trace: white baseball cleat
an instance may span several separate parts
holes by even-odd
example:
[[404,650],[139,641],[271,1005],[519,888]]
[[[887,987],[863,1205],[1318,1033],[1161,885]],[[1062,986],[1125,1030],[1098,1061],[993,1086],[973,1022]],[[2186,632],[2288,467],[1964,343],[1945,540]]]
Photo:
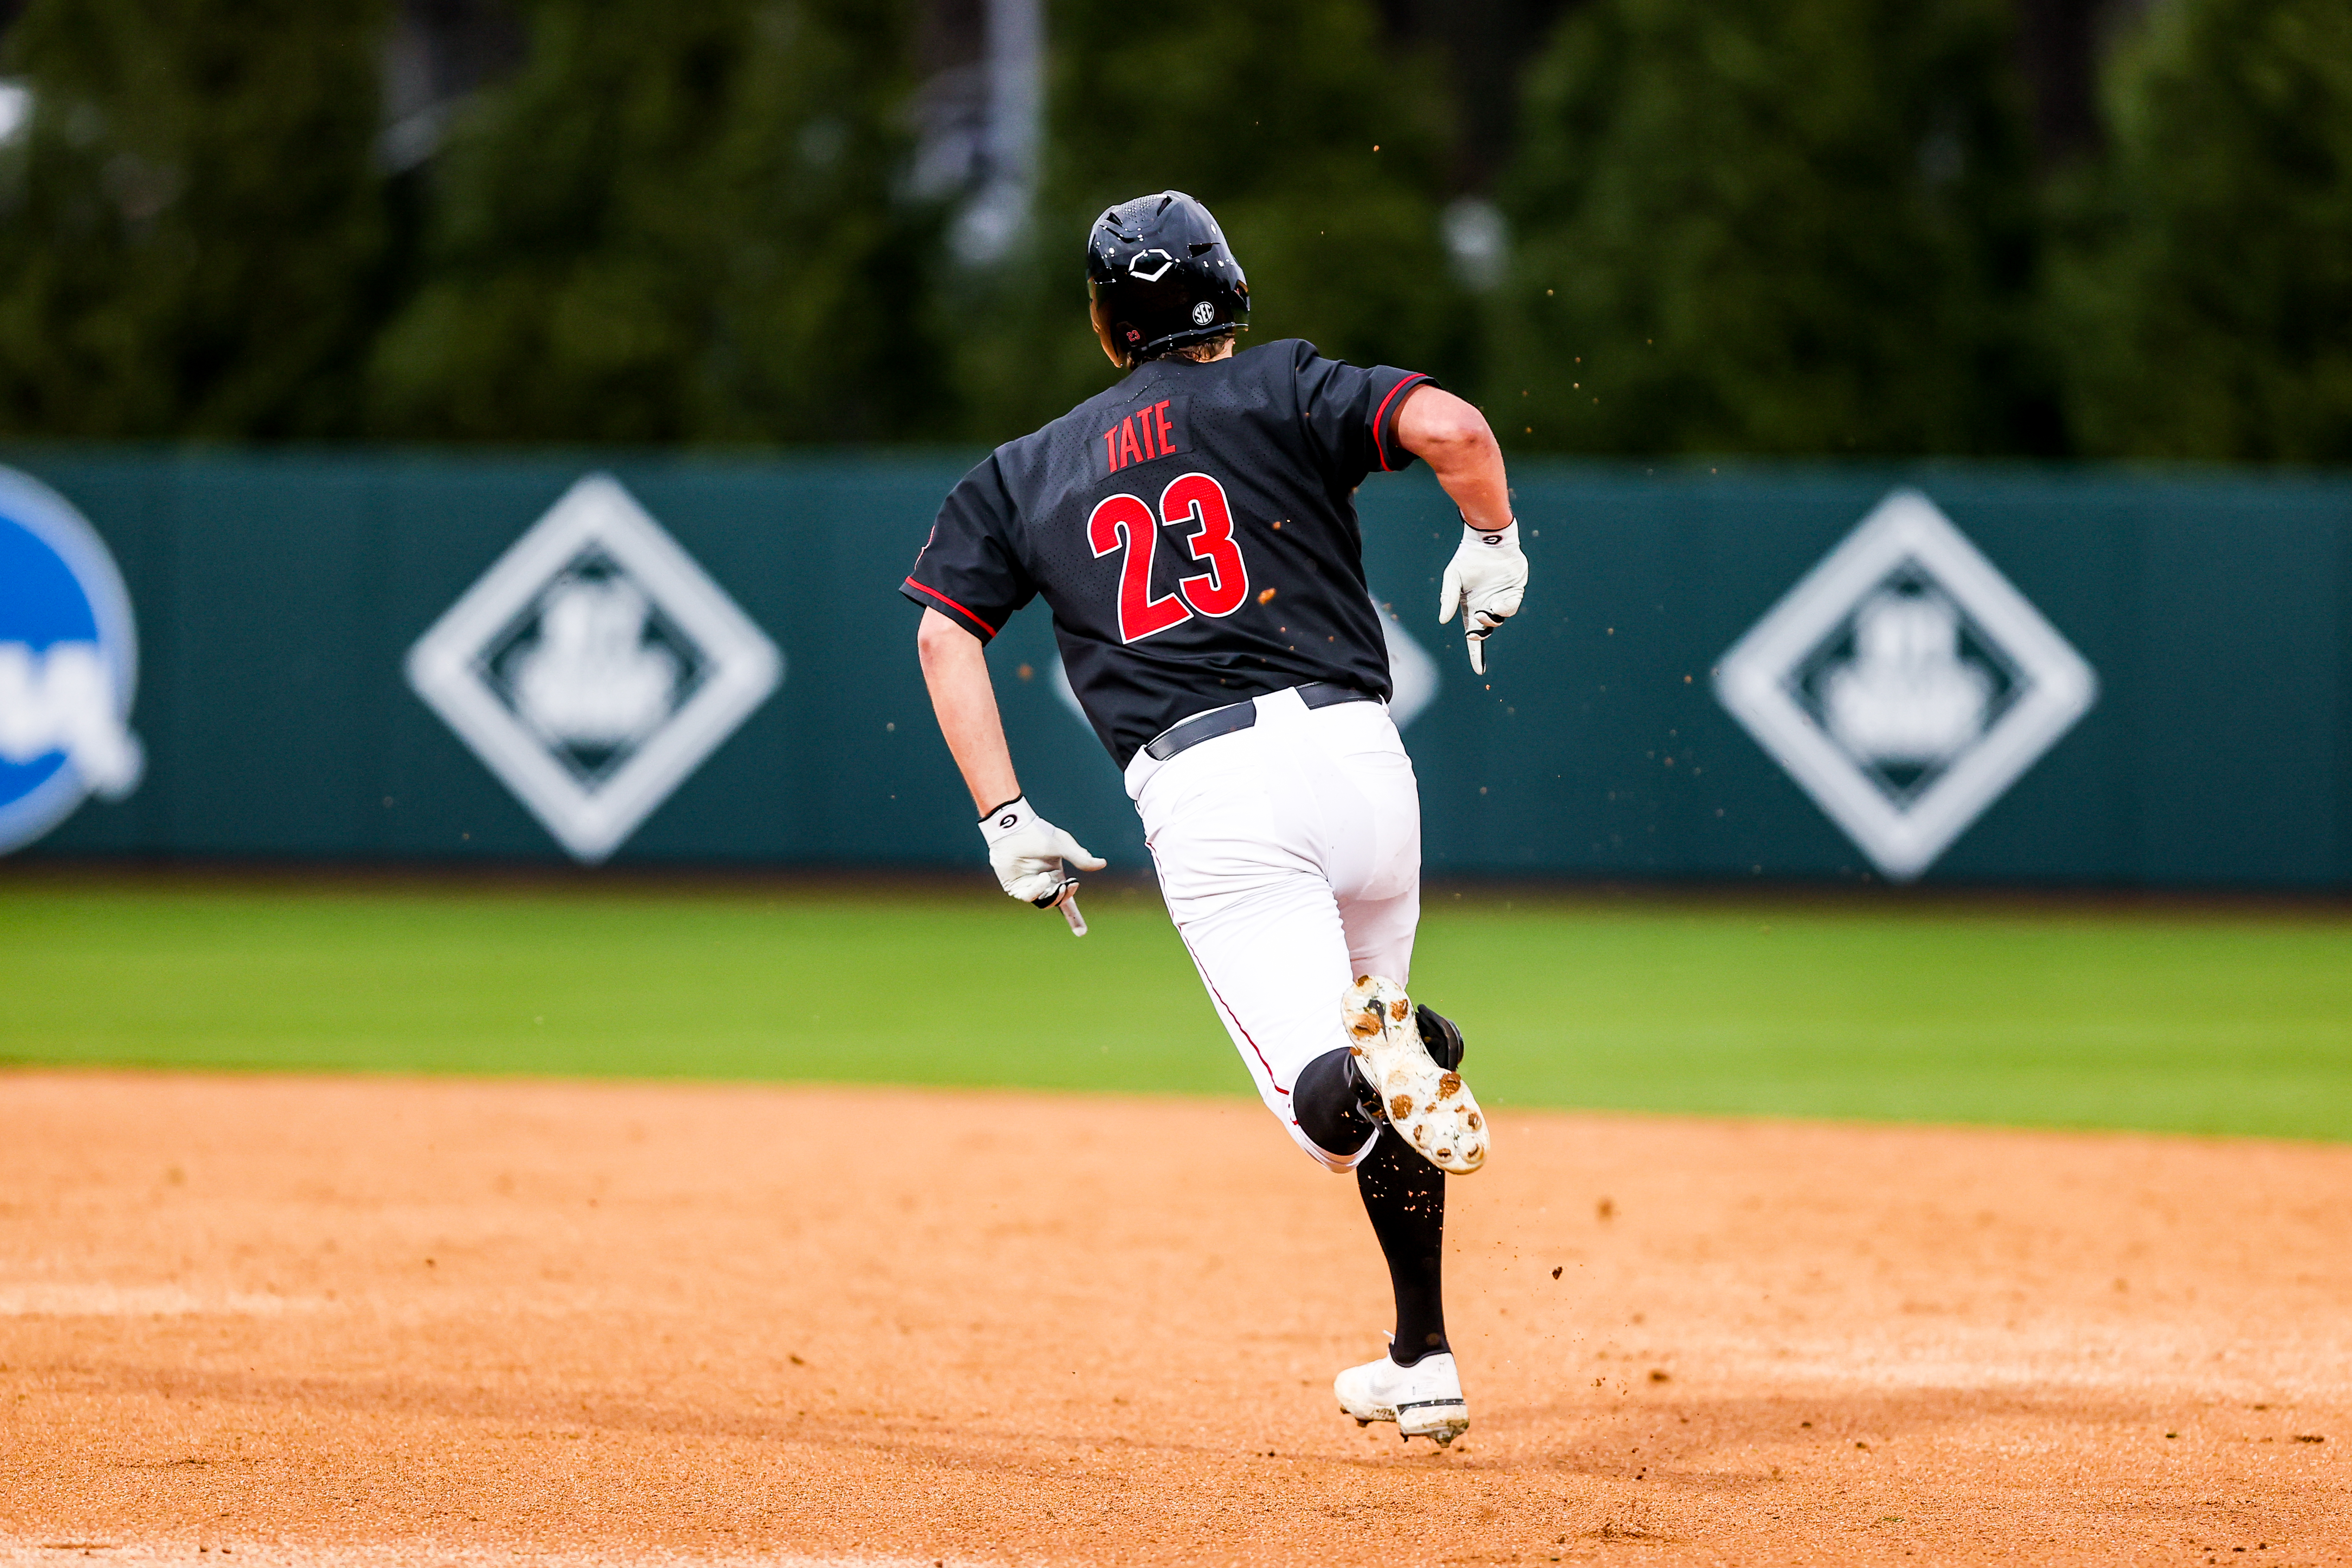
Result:
[[1463,1175],[1479,1170],[1488,1152],[1488,1134],[1477,1102],[1458,1074],[1433,1060],[1414,1022],[1412,1004],[1402,988],[1386,978],[1359,977],[1342,996],[1343,1016],[1358,1071],[1377,1094],[1384,1117],[1416,1151],[1444,1172]]
[[1467,1430],[1470,1423],[1454,1357],[1448,1352],[1427,1355],[1411,1367],[1401,1367],[1388,1357],[1342,1371],[1335,1380],[1334,1389],[1342,1411],[1364,1426],[1375,1421],[1395,1421],[1404,1439],[1426,1435],[1443,1448]]

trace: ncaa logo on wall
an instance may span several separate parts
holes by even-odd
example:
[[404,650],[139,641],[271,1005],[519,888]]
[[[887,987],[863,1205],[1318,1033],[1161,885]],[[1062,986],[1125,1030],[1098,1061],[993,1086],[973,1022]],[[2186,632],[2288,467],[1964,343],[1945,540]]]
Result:
[[89,522],[66,500],[24,474],[0,468],[0,854],[36,840],[65,819],[90,795],[114,801],[135,790],[144,766],[142,747],[128,727],[137,670],[137,650],[131,603],[111,557]]
[[1922,872],[2094,705],[2098,681],[2089,665],[1926,496],[1913,490],[1894,491],[1720,660],[1715,683],[1720,700],[1891,880],[1911,880]]
[[606,859],[782,681],[782,652],[614,479],[598,473],[582,479],[416,642],[406,661],[410,684],[579,861]]

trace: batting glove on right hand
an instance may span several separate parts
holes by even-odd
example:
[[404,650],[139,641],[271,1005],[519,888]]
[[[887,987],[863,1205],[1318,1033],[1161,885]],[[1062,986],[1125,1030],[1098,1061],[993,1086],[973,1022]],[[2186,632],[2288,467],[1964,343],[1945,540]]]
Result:
[[1439,624],[1448,623],[1458,607],[1463,611],[1469,658],[1475,673],[1485,673],[1484,642],[1489,634],[1521,607],[1529,565],[1519,545],[1517,520],[1501,531],[1481,531],[1465,524],[1463,540],[1444,574],[1441,585]]
[[1064,861],[1086,871],[1102,870],[1108,862],[1092,855],[1066,832],[1039,816],[1023,795],[995,809],[979,824],[988,845],[991,863],[1006,894],[1044,910],[1060,905],[1079,885],[1064,872]]

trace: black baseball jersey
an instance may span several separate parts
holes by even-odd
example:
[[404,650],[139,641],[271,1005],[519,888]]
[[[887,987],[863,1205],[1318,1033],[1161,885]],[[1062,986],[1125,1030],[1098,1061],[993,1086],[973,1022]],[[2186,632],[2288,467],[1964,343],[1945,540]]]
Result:
[[1395,424],[1407,390],[1426,377],[1387,366],[1366,369],[1322,357],[1307,342],[1286,340],[1203,364],[1179,358],[1155,359],[1034,434],[1000,447],[950,493],[901,592],[987,640],[1037,594],[1048,601],[1069,681],[1099,737],[1122,768],[1140,747],[1175,722],[1210,709],[1312,680],[1341,683],[1386,699],[1391,691],[1385,640],[1365,579],[1352,491],[1369,472],[1401,469],[1412,460],[1396,441]]

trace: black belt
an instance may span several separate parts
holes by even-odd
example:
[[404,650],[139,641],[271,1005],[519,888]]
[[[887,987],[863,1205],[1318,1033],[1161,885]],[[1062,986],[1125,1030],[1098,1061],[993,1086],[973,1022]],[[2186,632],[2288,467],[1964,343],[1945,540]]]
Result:
[[[1168,729],[1145,746],[1145,755],[1162,763],[1203,742],[1255,726],[1257,716],[1254,699],[1188,720]],[[1294,688],[1306,708],[1318,709],[1346,702],[1380,700],[1367,693],[1341,684],[1318,681]]]

